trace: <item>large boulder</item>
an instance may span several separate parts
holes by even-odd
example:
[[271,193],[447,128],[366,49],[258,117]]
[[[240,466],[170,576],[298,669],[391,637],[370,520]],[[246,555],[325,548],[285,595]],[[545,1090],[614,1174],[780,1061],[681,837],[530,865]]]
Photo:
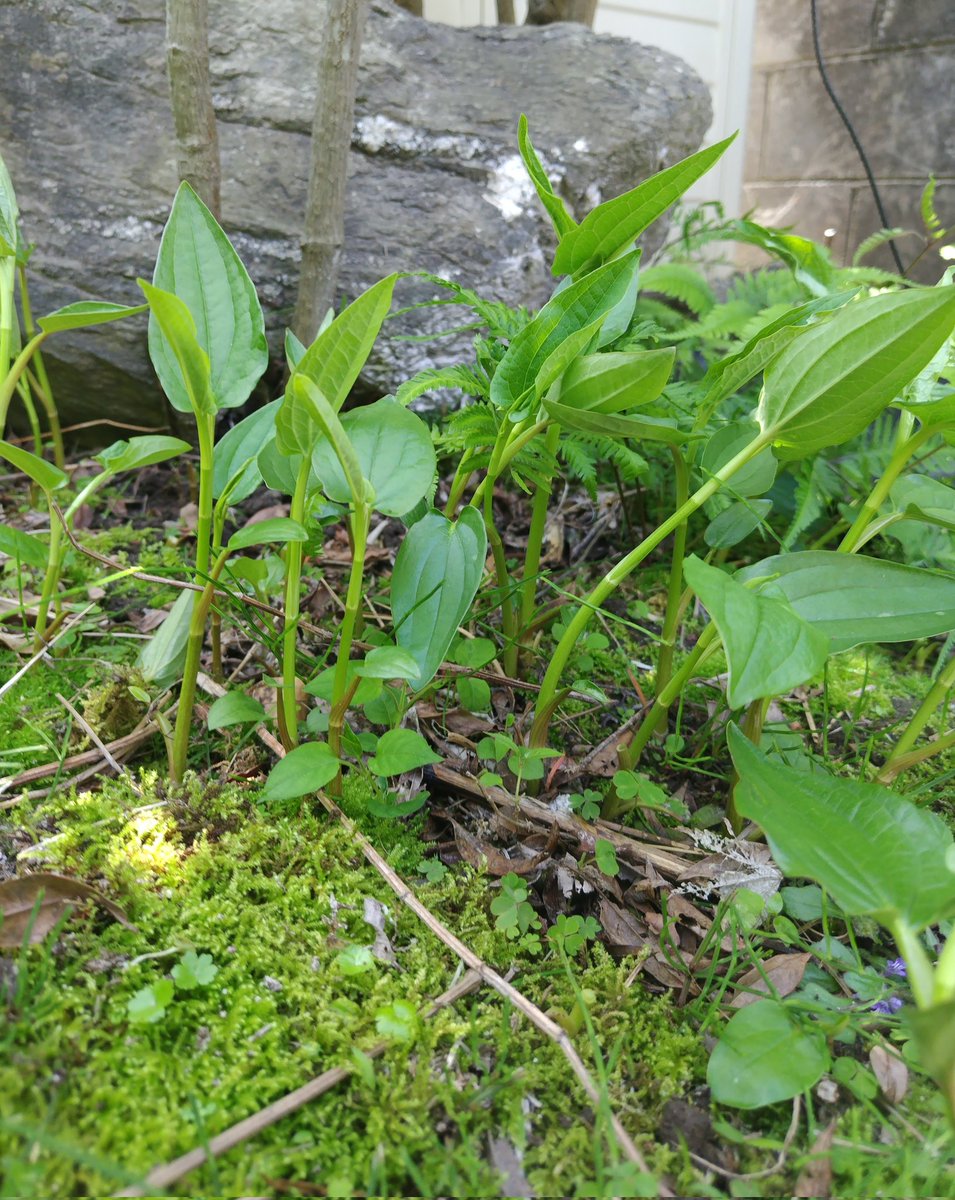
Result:
[[[666,53],[573,25],[460,29],[419,20],[384,0],[372,0],[363,47],[347,200],[346,249],[339,291],[349,298],[390,271],[422,269],[448,276],[491,298],[537,308],[549,294],[551,234],[517,156],[517,115],[526,111],[536,146],[577,215],[698,148],[711,117],[708,89],[686,65]],[[138,303],[137,275],[150,277],[161,231],[177,181],[164,55],[163,0],[0,0],[0,42],[5,48],[0,76],[0,144],[17,189],[26,237],[37,246],[31,265],[33,306],[38,313],[83,297]],[[295,300],[315,82],[316,0],[210,0],[210,59],[223,169],[222,219],[259,290],[276,354]],[[141,424],[161,419],[164,411],[146,353],[142,318],[51,339],[46,350],[61,408],[69,420],[109,417]],[[431,343],[382,339],[363,381],[384,392],[421,367],[453,361],[467,351],[468,333]],[[419,332],[463,322],[443,308],[424,308],[414,318]],[[406,286],[401,301],[422,295],[420,283]]]

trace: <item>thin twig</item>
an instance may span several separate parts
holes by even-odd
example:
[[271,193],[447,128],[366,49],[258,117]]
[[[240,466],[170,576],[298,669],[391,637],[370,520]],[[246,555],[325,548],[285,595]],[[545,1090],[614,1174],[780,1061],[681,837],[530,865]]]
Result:
[[690,1151],[689,1156],[696,1164],[727,1179],[747,1181],[767,1178],[779,1172],[785,1164],[789,1149],[797,1133],[801,1114],[801,1095],[796,1095],[793,1100],[793,1111],[790,1125],[777,1158],[771,1166],[758,1171],[741,1174],[725,1169]]
[[[367,859],[403,904],[413,912],[431,932],[489,986],[505,998],[541,1032],[559,1047],[595,1109],[603,1104],[599,1090],[566,1031],[516,989],[466,945],[425,906],[331,798],[318,790],[316,797],[329,814],[339,821]],[[616,1115],[611,1112],[610,1120],[617,1141],[625,1157],[645,1173],[650,1173],[646,1161]],[[286,754],[283,746],[265,726],[259,725],[256,731],[258,737],[280,759]],[[225,690],[201,672],[197,681],[204,692],[217,698],[225,694]],[[670,1197],[674,1194],[663,1184],[659,1184],[659,1196]]]

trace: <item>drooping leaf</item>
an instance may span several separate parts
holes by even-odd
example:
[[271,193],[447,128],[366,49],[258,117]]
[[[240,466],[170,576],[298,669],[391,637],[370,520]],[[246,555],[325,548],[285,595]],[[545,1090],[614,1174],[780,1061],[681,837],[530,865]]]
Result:
[[7,879],[0,882],[0,949],[19,949],[29,929],[31,945],[40,943],[68,911],[80,904],[93,902],[101,906],[116,920],[128,928],[130,924],[123,910],[96,889],[78,880],[53,873],[37,873]]
[[757,1108],[789,1099],[814,1085],[829,1067],[830,1058],[824,1033],[803,1021],[776,1000],[762,999],[736,1012],[724,1028],[708,1063],[707,1081],[715,1102],[743,1109]]
[[431,680],[445,656],[459,626],[466,617],[483,576],[487,545],[484,523],[475,509],[467,507],[454,524],[436,511],[428,514],[409,529],[398,552],[392,577],[391,596],[396,643],[416,660],[420,673],[411,682],[413,688],[420,689]]
[[336,412],[340,410],[366,361],[390,308],[395,285],[402,275],[392,274],[369,288],[330,323],[316,338],[299,361],[296,371],[310,378]]
[[64,487],[68,482],[68,476],[59,468],[21,447],[4,441],[0,441],[0,458],[5,459],[25,474],[44,491],[51,492]]
[[[701,470],[705,478],[709,479],[759,436],[759,426],[753,421],[742,420],[725,425],[713,434],[704,448],[700,461]],[[771,449],[766,447],[732,475],[728,487],[732,494],[745,497],[759,496],[769,490],[775,479],[777,463]]]
[[314,742],[301,745],[290,751],[272,770],[262,790],[261,797],[262,801],[277,801],[299,798],[317,792],[338,775],[341,762],[336,758],[327,744]]
[[0,552],[25,565],[40,568],[46,567],[48,559],[47,547],[41,540],[32,535],[10,526],[0,526]]
[[739,779],[735,795],[738,812],[758,823],[768,839],[775,861],[787,876],[813,879],[829,892],[847,916],[868,915],[887,925],[900,918],[916,931],[955,913],[955,856],[951,831],[936,814],[877,784],[855,782],[815,772],[808,773],[767,758],[732,724],[727,737]]
[[1,155],[0,157],[0,256],[9,257],[15,255],[18,242],[18,222],[19,212],[15,192],[11,178]]
[[859,555],[825,551],[808,551],[768,557],[737,572],[736,578],[742,582],[764,578],[770,581],[761,589],[770,594],[783,595],[802,618],[828,637],[832,654],[866,643],[909,641],[955,630],[955,580],[951,575]]
[[84,301],[68,305],[39,318],[37,322],[40,329],[49,333],[95,326],[135,316],[148,311],[148,305],[126,306],[106,302]]
[[[139,284],[148,300],[151,314],[150,328],[156,328],[156,336],[150,339],[150,353],[154,367],[170,402],[178,410],[199,415],[216,413],[217,406],[212,389],[210,358],[199,341],[195,321],[186,304],[176,295],[139,280]],[[174,388],[174,396],[167,391],[167,383]],[[170,368],[169,362],[175,363],[175,370]],[[160,374],[160,366],[166,377]]]
[[[222,228],[188,183],[180,184],[163,233],[153,276],[153,286],[178,297],[187,308],[196,326],[196,339],[209,360],[211,402],[215,411],[243,404],[268,364],[268,350],[261,307],[249,274]],[[177,411],[191,411],[190,388],[183,375],[182,363],[160,322],[151,318],[149,329],[149,353],[166,395]]]
[[207,716],[207,726],[212,731],[237,725],[261,721],[265,716],[265,708],[257,699],[240,691],[231,691],[218,698],[209,708]]
[[289,518],[271,518],[242,527],[230,536],[228,543],[229,552],[240,551],[254,546],[306,541],[308,537],[307,530],[298,522]]
[[734,139],[735,135],[702,150],[657,174],[635,188],[594,208],[575,229],[569,231],[562,237],[555,256],[553,273],[573,275],[591,270],[608,261],[622,248],[628,246],[716,163]]
[[561,381],[556,401],[567,407],[607,413],[616,413],[653,402],[658,398],[670,377],[675,353],[673,349],[628,352],[611,352],[582,356],[569,368]]
[[165,461],[188,451],[192,447],[180,438],[160,435],[148,435],[117,441],[94,457],[104,468],[114,474],[138,469]]
[[[955,489],[929,476],[907,475],[900,478],[890,490],[890,499],[894,507],[909,518],[936,525],[951,530],[955,530]],[[897,524],[893,529],[895,535],[905,537]]]
[[684,574],[715,622],[725,649],[729,670],[727,696],[731,707],[742,707],[757,699],[781,694],[821,673],[829,652],[829,638],[801,618],[786,601],[767,597],[750,590],[717,568],[709,566],[693,555],[684,563]]
[[545,397],[543,406],[548,415],[562,427],[601,437],[614,438],[632,438],[675,445],[683,444],[694,436],[690,431],[680,429],[675,422],[662,418],[597,412],[587,409],[571,408]]
[[548,176],[531,142],[526,115],[521,114],[518,129],[518,143],[521,156],[530,178],[544,207],[551,219],[559,239],[576,227],[576,222],[569,213],[563,201],[555,192]]
[[491,384],[490,399],[500,407],[509,407],[520,398],[531,393],[540,370],[551,354],[571,335],[591,325],[602,316],[610,313],[619,302],[626,297],[637,277],[640,254],[636,251],[595,271],[579,281],[558,290],[531,322],[514,337],[496,370]]
[[955,328],[955,286],[880,294],[848,305],[830,319],[807,330],[778,357],[767,370],[756,417],[764,433],[770,436],[787,457],[800,457],[843,442],[864,430],[932,358]]
[[266,443],[274,437],[276,416],[282,402],[281,398],[271,402],[242,420],[225,433],[214,447],[213,496],[219,498],[237,471],[251,459],[243,472],[241,479],[230,493],[230,502],[236,505],[253,493],[262,481],[262,475],[258,463],[258,457]]
[[704,540],[709,547],[716,549],[729,548],[738,544],[758,527],[767,516],[772,507],[772,500],[751,499],[744,501],[735,501],[716,515],[710,522],[704,532]]
[[180,593],[166,617],[140,652],[137,663],[145,682],[161,691],[175,683],[181,676],[185,657],[192,611],[197,593],[190,590],[185,590]]
[[[420,417],[394,400],[385,398],[370,405],[348,411],[341,418],[341,423],[354,450],[361,475],[370,482],[374,491],[373,508],[387,515],[400,516],[413,508],[428,492],[436,473],[436,456],[428,427]],[[338,457],[327,439],[321,439],[312,452],[312,464],[328,498],[340,503],[350,503],[352,494]]]
[[387,731],[378,741],[374,756],[368,759],[368,768],[377,775],[385,777],[392,777],[423,766],[441,761],[441,757],[435,753],[421,734],[414,730],[401,728]]

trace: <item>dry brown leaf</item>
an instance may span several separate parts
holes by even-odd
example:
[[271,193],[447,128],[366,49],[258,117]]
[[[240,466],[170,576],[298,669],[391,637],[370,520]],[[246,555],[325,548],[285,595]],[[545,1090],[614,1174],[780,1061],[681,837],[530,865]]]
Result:
[[[42,941],[68,909],[88,901],[98,903],[125,927],[132,927],[122,909],[95,889],[77,880],[50,873],[36,873],[0,882],[0,911],[3,921],[0,931],[0,949],[14,949],[20,947],[29,927],[31,945]],[[36,916],[30,929],[30,922],[35,908]]]
[[549,856],[549,852],[545,852],[528,859],[509,858],[496,848],[487,843],[483,843],[467,831],[457,822],[449,818],[454,831],[456,847],[462,859],[477,870],[486,869],[487,873],[496,877],[502,877],[510,873],[520,876],[529,876],[535,873],[538,868]]
[[832,1167],[830,1153],[836,1125],[835,1119],[823,1130],[817,1136],[810,1152],[811,1158],[798,1177],[793,1195],[804,1200],[824,1199],[830,1195],[832,1182]]
[[634,914],[625,910],[608,899],[602,898],[599,909],[599,919],[607,948],[614,954],[636,954],[648,940],[648,931],[646,925]]
[[741,989],[732,1001],[730,1007],[739,1009],[752,1003],[770,991],[767,978],[779,996],[786,996],[798,987],[811,957],[809,953],[776,955],[762,963],[762,971],[756,968],[750,970],[737,981],[736,987]]
[[906,1096],[909,1084],[909,1070],[903,1059],[887,1050],[882,1045],[874,1045],[869,1051],[869,1060],[882,1092],[890,1104],[897,1104]]
[[263,521],[278,518],[284,518],[289,516],[289,504],[280,503],[267,506],[257,511],[250,516],[242,528],[247,528]]

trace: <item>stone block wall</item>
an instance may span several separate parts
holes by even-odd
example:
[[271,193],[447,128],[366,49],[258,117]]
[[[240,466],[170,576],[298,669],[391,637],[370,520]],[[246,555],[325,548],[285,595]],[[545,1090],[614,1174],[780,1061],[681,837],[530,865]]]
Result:
[[[820,43],[830,79],[869,157],[891,225],[920,230],[919,198],[930,172],[937,176],[936,206],[943,223],[955,224],[955,0],[818,0]],[[858,154],[824,87],[813,54],[809,0],[758,0],[745,171],[744,204],[761,223],[786,226],[815,239],[828,241],[838,262],[848,262],[859,243],[881,226]],[[913,275],[927,282],[935,282],[944,266],[934,250],[919,261]],[[901,238],[899,246],[905,264],[919,253],[920,242]],[[893,264],[886,247],[866,260],[889,268]]]

